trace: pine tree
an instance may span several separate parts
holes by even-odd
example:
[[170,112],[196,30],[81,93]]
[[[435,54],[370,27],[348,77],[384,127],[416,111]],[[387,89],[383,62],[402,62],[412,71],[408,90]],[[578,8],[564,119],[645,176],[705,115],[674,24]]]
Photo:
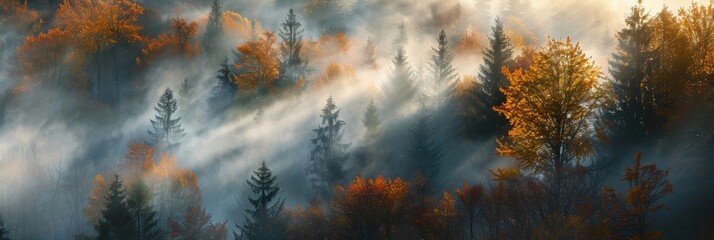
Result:
[[156,111],[155,120],[150,120],[154,131],[149,130],[148,132],[154,144],[159,147],[165,147],[169,148],[173,145],[177,143],[179,139],[185,135],[184,131],[181,127],[180,121],[180,117],[176,118],[173,118],[177,108],[177,104],[176,100],[173,96],[173,93],[168,87],[162,95],[154,110]]
[[341,182],[345,176],[343,165],[347,161],[348,157],[346,150],[350,145],[342,143],[342,139],[344,132],[343,128],[346,123],[338,118],[340,110],[338,110],[331,95],[327,100],[326,104],[322,111],[321,117],[323,126],[313,129],[317,136],[310,140],[315,146],[311,153],[310,164],[307,170],[313,188],[319,196],[326,197],[330,195],[331,188],[336,184]]
[[9,236],[9,232],[5,227],[4,221],[2,216],[0,213],[0,240],[10,240]]
[[489,39],[489,48],[484,51],[484,64],[480,65],[478,77],[481,82],[474,85],[467,95],[466,104],[462,110],[464,117],[462,129],[462,134],[470,138],[487,139],[495,135],[499,135],[506,132],[507,122],[503,116],[499,116],[492,108],[505,102],[505,97],[499,89],[507,86],[508,82],[502,72],[502,68],[511,64],[513,51],[509,39],[505,34],[502,21],[497,18],[495,24],[492,28],[492,33]]
[[367,129],[366,138],[371,139],[375,137],[379,134],[380,130],[380,125],[381,123],[379,119],[379,115],[376,107],[372,99],[366,110],[362,119],[363,126]]
[[406,56],[403,48],[398,48],[396,56],[392,59],[393,67],[389,81],[383,87],[383,93],[390,108],[397,106],[412,99],[416,94],[416,88],[414,78],[414,74],[411,68],[408,64]]
[[[447,41],[445,31],[442,29],[439,34],[438,39],[438,48],[431,48],[434,52],[431,58],[431,61],[428,66],[430,71],[435,93],[434,96],[441,99],[443,101],[452,94],[455,89],[455,81],[458,75],[456,71],[452,66],[452,62],[455,56],[447,47]],[[439,102],[441,105],[443,102]]]
[[233,102],[235,96],[238,91],[238,86],[232,81],[231,74],[230,66],[228,63],[228,59],[227,56],[221,64],[220,63],[220,68],[217,72],[216,78],[217,80],[215,84],[211,90],[211,95],[209,99],[210,104],[212,109],[217,112],[220,112],[230,107]]
[[405,25],[406,24],[402,23],[398,26],[397,36],[396,37],[393,41],[393,47],[398,50],[403,49],[408,42],[408,38]]
[[275,199],[280,189],[275,183],[276,178],[267,166],[265,162],[262,162],[261,167],[256,171],[254,171],[250,179],[246,181],[253,194],[249,199],[253,209],[245,209],[245,223],[241,226],[237,226],[241,231],[241,235],[234,234],[236,239],[255,240],[277,240],[286,238],[287,234],[287,216],[284,215],[283,208],[284,200]]
[[306,73],[307,60],[301,56],[302,42],[302,31],[300,22],[297,21],[296,16],[293,11],[293,9],[290,9],[286,18],[281,24],[279,35],[282,41],[280,45],[281,69],[281,77],[289,83],[294,83]]
[[410,161],[413,161],[414,171],[419,173],[430,180],[437,175],[442,163],[442,152],[440,144],[434,140],[437,130],[433,123],[430,111],[423,103],[416,115],[416,121],[410,130],[413,142],[409,152]]
[[648,17],[641,3],[632,7],[629,15],[626,20],[627,26],[617,33],[618,44],[617,51],[612,54],[612,58],[609,62],[610,68],[612,91],[616,97],[615,102],[607,111],[605,115],[612,124],[610,136],[616,146],[627,146],[631,144],[636,144],[644,137],[651,126],[653,111],[651,86],[651,61],[652,53],[649,49],[651,42],[651,30]]
[[220,0],[213,0],[211,6],[211,10],[209,14],[205,32],[202,43],[204,49],[206,53],[213,54],[218,53],[220,48],[216,46],[222,45],[221,40],[223,36],[223,31],[221,13],[222,13],[221,9]]
[[148,187],[142,180],[137,180],[131,187],[128,198],[128,206],[132,216],[137,234],[137,240],[149,240],[160,239],[160,230],[158,226],[158,220],[156,217],[156,211],[154,211],[150,205],[151,197]]
[[98,234],[97,239],[103,240],[104,239],[127,239],[134,238],[136,233],[134,226],[132,215],[127,204],[127,194],[122,181],[116,174],[113,181],[109,186],[109,191],[105,197],[107,204],[105,208],[102,212],[102,219],[94,227]]

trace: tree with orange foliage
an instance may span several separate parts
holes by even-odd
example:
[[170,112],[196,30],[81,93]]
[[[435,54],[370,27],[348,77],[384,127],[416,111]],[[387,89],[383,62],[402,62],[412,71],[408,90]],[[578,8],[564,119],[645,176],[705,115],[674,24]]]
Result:
[[[57,9],[55,19],[56,19],[58,28],[69,32],[73,38],[76,46],[81,50],[87,54],[92,55],[100,53],[106,49],[113,48],[118,42],[127,42],[131,43],[139,41],[142,39],[139,33],[142,27],[137,24],[139,17],[144,11],[143,7],[131,0],[63,0]],[[100,61],[96,61],[97,65],[97,88],[98,98],[101,99],[101,68]],[[118,76],[115,76],[115,84],[118,84]],[[114,51],[111,51],[112,55],[112,59],[114,59]]]
[[109,190],[109,185],[101,174],[97,174],[94,178],[92,187],[90,191],[89,202],[88,200],[87,206],[83,210],[84,215],[90,225],[94,226],[98,224],[102,217],[102,211],[105,207],[107,202],[105,198]]
[[543,175],[549,194],[548,206],[551,211],[562,212],[570,208],[572,204],[570,194],[565,194],[566,178],[573,174],[567,174],[582,167],[582,162],[587,160],[593,150],[593,137],[600,133],[598,127],[599,119],[598,110],[609,101],[598,80],[600,74],[599,70],[584,54],[578,44],[573,44],[569,38],[564,41],[550,40],[548,44],[535,55],[533,64],[526,70],[518,69],[513,72],[503,69],[503,73],[510,82],[509,87],[502,89],[507,101],[494,109],[507,118],[511,126],[508,135],[498,140],[497,152],[502,155],[514,157],[519,167],[525,175]]
[[462,188],[456,188],[456,194],[460,202],[467,219],[468,219],[469,235],[469,239],[475,239],[474,232],[474,224],[476,220],[477,215],[481,207],[482,196],[484,191],[482,184],[476,184],[470,185],[464,181],[462,184]]
[[211,215],[205,212],[205,208],[194,206],[188,208],[184,216],[182,222],[176,222],[170,219],[169,220],[170,233],[169,238],[179,240],[223,240],[227,239],[227,232],[226,223],[211,223]]
[[143,175],[147,171],[153,167],[154,162],[154,158],[156,151],[155,147],[142,143],[133,143],[128,145],[126,154],[124,157],[124,163],[123,168],[122,177],[128,185],[132,185],[134,180]]
[[171,33],[163,34],[159,35],[158,37],[147,42],[146,47],[141,51],[148,61],[152,61],[161,55],[178,55],[188,57],[192,57],[197,55],[199,51],[199,43],[192,43],[191,40],[197,36],[198,23],[194,22],[188,23],[184,18],[173,18],[171,24]]
[[658,230],[651,231],[651,214],[658,211],[666,208],[666,205],[660,202],[661,199],[673,193],[673,186],[668,180],[669,169],[663,170],[657,168],[656,164],[641,165],[641,153],[637,152],[635,159],[635,166],[626,168],[623,179],[627,183],[628,187],[624,194],[617,193],[612,187],[607,187],[603,190],[602,197],[602,201],[604,209],[604,221],[611,229],[612,237],[625,237],[628,239],[658,239],[662,237],[662,232]]
[[40,16],[39,12],[29,9],[27,0],[4,0],[0,2],[0,25],[7,24],[11,26],[15,26],[18,31],[34,33],[40,30],[44,21]]
[[278,90],[275,82],[279,77],[279,65],[278,52],[275,46],[276,39],[274,33],[265,31],[260,39],[253,41],[249,41],[242,45],[237,47],[236,50],[238,53],[236,61],[234,64],[235,69],[237,69],[237,73],[233,75],[233,79],[240,88],[253,92],[264,94]]
[[325,69],[324,72],[319,75],[312,85],[313,89],[318,89],[322,88],[327,87],[341,80],[353,80],[356,78],[354,70],[350,65],[345,64],[341,65],[335,62],[331,62]]
[[406,182],[398,178],[392,180],[381,177],[366,180],[360,177],[356,177],[354,181],[345,187],[337,185],[336,190],[336,194],[331,201],[331,209],[335,212],[334,220],[340,232],[340,238],[345,239],[390,239],[398,232],[398,228],[406,214],[407,198],[408,186]]
[[35,36],[29,36],[24,40],[22,45],[16,48],[16,59],[18,66],[17,73],[22,76],[21,80],[15,87],[15,92],[23,91],[32,85],[42,85],[54,88],[65,88],[72,86],[79,88],[85,85],[82,81],[71,82],[68,84],[64,82],[72,71],[79,67],[83,66],[83,59],[71,47],[71,37],[69,32],[56,28],[52,28],[46,33],[41,33]]
[[318,199],[312,199],[310,202],[310,206],[304,210],[298,206],[295,210],[289,210],[289,214],[290,220],[288,224],[288,239],[293,240],[298,240],[309,239],[320,240],[327,239],[328,235],[327,229],[329,224],[327,219],[326,212],[324,208]]

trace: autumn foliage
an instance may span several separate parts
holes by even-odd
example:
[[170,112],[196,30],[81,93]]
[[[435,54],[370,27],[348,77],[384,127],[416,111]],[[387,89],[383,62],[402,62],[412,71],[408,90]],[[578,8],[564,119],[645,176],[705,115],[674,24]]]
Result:
[[262,37],[257,40],[248,42],[237,47],[236,50],[240,55],[233,66],[239,71],[233,76],[234,81],[239,87],[248,91],[273,92],[277,90],[276,82],[279,77],[279,65],[278,52],[276,46],[276,39],[274,33],[270,32],[264,32]]
[[194,57],[199,53],[200,47],[198,43],[194,43],[192,40],[197,34],[198,24],[194,22],[189,23],[184,18],[176,18],[171,20],[171,33],[162,34],[155,38],[147,41],[146,46],[142,51],[143,54],[149,62],[154,60],[160,56],[166,55],[173,56]]

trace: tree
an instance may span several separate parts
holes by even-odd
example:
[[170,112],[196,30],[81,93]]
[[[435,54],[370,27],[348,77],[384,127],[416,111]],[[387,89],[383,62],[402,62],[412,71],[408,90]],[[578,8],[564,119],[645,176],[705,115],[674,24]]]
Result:
[[251,189],[253,196],[248,198],[253,208],[245,210],[245,223],[241,226],[237,226],[241,231],[240,236],[234,233],[236,239],[257,240],[284,239],[287,237],[287,219],[283,210],[284,200],[275,199],[280,189],[275,183],[276,178],[263,161],[259,170],[254,171],[250,179],[245,181]]
[[123,182],[118,175],[114,175],[114,180],[109,185],[108,190],[109,190],[105,198],[106,206],[102,212],[102,218],[96,226],[94,227],[98,234],[98,239],[128,239],[133,238],[136,234],[132,215],[128,206],[127,205],[127,195],[126,190],[123,186]]
[[368,38],[367,42],[363,50],[363,56],[362,65],[365,66],[369,67],[374,70],[376,70],[379,66],[377,63],[376,54],[377,56],[377,50],[376,46],[374,42],[371,38]]
[[[98,54],[107,49],[113,48],[117,43],[124,42],[132,43],[140,41],[142,38],[139,32],[142,28],[138,24],[139,17],[143,12],[144,9],[139,4],[129,0],[66,0],[61,2],[56,12],[55,21],[57,21],[57,26],[61,29],[69,31],[74,38],[75,44],[81,50],[90,55]],[[97,64],[97,98],[101,100],[101,61],[95,61]],[[119,78],[115,73],[115,85],[118,85]],[[114,59],[114,51],[111,51],[112,59]]]
[[[691,93],[692,97],[697,97],[702,94],[712,93],[706,89],[712,89],[706,85],[714,81],[714,53],[714,5],[710,4],[706,6],[692,2],[692,5],[688,9],[680,8],[679,13],[681,21],[681,26],[684,33],[691,45],[693,54],[690,57],[694,63],[691,69],[693,78],[687,88],[688,92]],[[698,98],[692,98],[693,102]]]
[[219,47],[222,43],[221,41],[223,37],[222,14],[220,0],[213,0],[211,4],[211,10],[209,13],[208,20],[202,42],[203,48],[207,54],[213,54],[218,53]]
[[412,99],[416,94],[416,85],[414,81],[414,75],[412,69],[408,64],[406,56],[403,48],[399,48],[395,56],[392,61],[393,65],[393,68],[388,82],[383,85],[383,93],[390,107],[395,107]]
[[348,158],[348,154],[346,150],[350,145],[342,143],[345,122],[339,119],[339,115],[340,111],[335,104],[331,95],[327,100],[321,115],[323,125],[313,130],[317,135],[310,141],[315,145],[311,153],[310,163],[307,170],[313,188],[319,196],[328,196],[333,185],[340,183],[343,179],[345,174],[343,167]]
[[146,184],[140,179],[132,184],[127,203],[129,210],[134,220],[135,228],[137,235],[136,240],[149,240],[160,239],[160,230],[158,226],[158,220],[156,217],[156,213],[149,204],[150,204],[151,198],[150,190]]
[[574,196],[564,193],[567,177],[574,176],[584,168],[583,164],[593,151],[593,143],[599,132],[600,119],[597,111],[609,101],[598,80],[600,74],[599,70],[584,54],[578,44],[573,44],[569,38],[564,41],[551,40],[534,57],[534,63],[526,70],[518,69],[511,73],[504,67],[503,72],[511,84],[503,90],[507,102],[493,109],[505,116],[512,126],[507,135],[498,140],[497,153],[515,158],[518,164],[516,171],[519,174],[543,176],[549,196],[548,203],[549,211],[563,213],[571,207]]
[[163,55],[178,55],[188,58],[197,56],[200,50],[199,44],[192,41],[193,38],[197,35],[198,25],[196,22],[188,22],[183,18],[174,18],[171,22],[171,32],[159,35],[157,38],[147,41],[146,46],[142,51],[148,63]]
[[651,75],[652,69],[651,62],[652,54],[650,47],[652,36],[647,13],[640,3],[631,8],[631,12],[626,20],[627,26],[617,33],[618,45],[617,52],[613,54],[610,63],[611,85],[612,91],[616,98],[615,103],[606,113],[607,118],[612,124],[610,137],[614,139],[614,146],[631,146],[640,142],[652,129],[654,111],[652,101],[652,82]]
[[363,125],[366,129],[365,139],[372,139],[379,135],[380,131],[380,125],[381,123],[379,119],[379,114],[373,100],[371,100],[363,116],[362,121]]
[[312,239],[317,240],[329,238],[327,230],[329,226],[328,220],[326,215],[326,211],[318,199],[313,198],[310,202],[309,207],[304,210],[298,206],[295,210],[290,210],[290,221],[288,226],[289,230],[289,235],[287,239],[294,240]]
[[281,70],[281,75],[288,83],[293,84],[306,73],[307,60],[301,56],[302,42],[302,36],[303,30],[299,28],[302,26],[297,20],[292,8],[290,9],[286,18],[281,24],[279,35],[282,41],[280,44]]
[[656,164],[641,165],[641,153],[637,152],[635,159],[635,166],[626,168],[623,180],[627,183],[628,188],[624,193],[624,200],[622,195],[610,187],[606,187],[603,191],[602,196],[602,201],[605,213],[605,221],[611,228],[615,237],[625,237],[629,239],[658,239],[662,237],[662,232],[658,230],[650,231],[651,219],[650,214],[666,208],[666,204],[660,203],[661,199],[673,193],[673,186],[667,179],[670,170],[662,170],[657,168]]
[[474,230],[474,224],[476,223],[477,215],[481,207],[482,196],[484,192],[483,186],[480,184],[469,185],[468,183],[464,182],[462,188],[456,188],[456,194],[459,200],[460,205],[465,213],[466,218],[468,222],[469,235],[469,239],[475,239]]
[[474,84],[472,89],[468,92],[466,104],[462,110],[463,118],[462,134],[469,138],[486,139],[498,134],[505,133],[507,126],[507,120],[492,110],[492,108],[501,104],[507,99],[498,89],[507,87],[508,82],[501,70],[505,66],[510,66],[513,51],[509,39],[505,34],[502,21],[497,18],[495,24],[492,28],[492,32],[489,38],[489,48],[484,51],[484,64],[480,65],[478,77],[480,84]]
[[150,120],[154,131],[149,130],[148,133],[155,146],[169,148],[178,143],[181,137],[185,136],[184,130],[179,122],[181,118],[173,118],[174,114],[177,110],[177,102],[173,95],[173,93],[170,88],[166,88],[155,108],[156,113],[155,120]]
[[398,26],[397,35],[393,41],[393,45],[395,49],[403,49],[408,42],[408,38],[405,25],[406,24],[402,23]]
[[171,230],[170,233],[170,239],[183,240],[223,240],[227,239],[226,223],[212,223],[210,214],[206,213],[204,208],[196,206],[188,207],[181,223],[175,222],[173,220],[169,219],[168,223]]
[[5,228],[5,224],[1,214],[0,215],[0,240],[10,240],[9,233],[9,231]]
[[107,204],[106,200],[106,196],[109,191],[109,186],[101,174],[97,174],[93,180],[92,188],[90,190],[90,195],[88,200],[87,205],[83,210],[83,213],[89,224],[93,226],[98,225],[100,220],[102,216],[102,212]]
[[257,92],[261,94],[266,94],[269,92],[274,92],[276,89],[275,81],[278,80],[280,68],[279,64],[278,53],[274,46],[275,42],[275,37],[273,33],[266,31],[260,39],[253,41],[249,41],[236,48],[237,54],[234,66],[237,72],[233,76],[235,83],[242,89],[249,91]]
[[392,180],[381,177],[366,180],[360,177],[356,177],[348,186],[336,186],[337,192],[331,201],[330,206],[334,213],[334,222],[338,225],[336,230],[340,233],[339,239],[389,239],[397,233],[406,213],[408,185],[406,182],[398,178]]
[[444,29],[442,29],[439,34],[438,39],[438,48],[431,48],[434,52],[428,65],[429,71],[432,75],[431,78],[433,86],[434,95],[438,100],[437,104],[439,105],[444,104],[453,93],[455,89],[455,81],[458,76],[456,69],[453,68],[452,63],[455,56],[447,47],[447,41]]
[[233,81],[231,77],[231,73],[230,66],[228,63],[228,58],[226,57],[220,65],[220,68],[217,72],[216,78],[217,80],[215,84],[211,90],[210,103],[213,108],[217,110],[223,110],[229,107],[233,101],[235,96],[238,91],[238,87]]
[[434,140],[437,130],[434,124],[432,115],[426,106],[421,106],[421,108],[416,115],[416,120],[410,131],[412,135],[413,142],[409,152],[409,156],[414,165],[414,172],[419,172],[425,175],[426,178],[433,179],[436,175],[441,167],[443,154],[439,142]]

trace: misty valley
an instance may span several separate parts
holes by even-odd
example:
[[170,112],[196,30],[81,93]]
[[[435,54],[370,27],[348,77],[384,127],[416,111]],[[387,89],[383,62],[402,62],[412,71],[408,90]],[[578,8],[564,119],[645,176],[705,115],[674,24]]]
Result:
[[0,0],[0,240],[51,239],[221,240],[346,239],[363,240],[594,239],[714,239],[714,62],[714,1],[572,0],[327,0]]

